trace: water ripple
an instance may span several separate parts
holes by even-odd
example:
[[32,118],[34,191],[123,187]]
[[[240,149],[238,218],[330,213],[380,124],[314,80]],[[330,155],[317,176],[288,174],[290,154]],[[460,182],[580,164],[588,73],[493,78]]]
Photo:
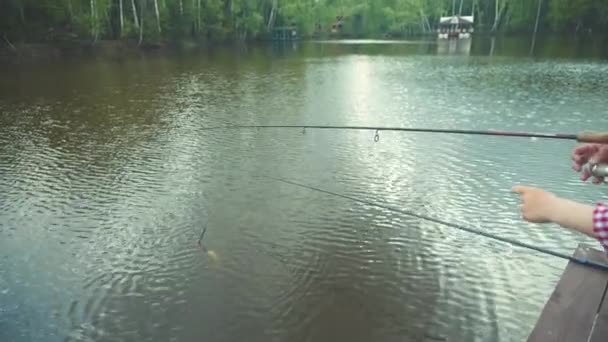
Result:
[[[534,61],[503,57],[468,57],[411,55],[403,56],[391,45],[381,47],[383,53],[363,54],[358,46],[312,45],[293,55],[271,58],[278,52],[258,48],[240,52],[248,58],[240,58],[231,50],[218,49],[198,55],[152,57],[108,63],[85,61],[40,71],[9,88],[0,78],[0,87],[8,90],[0,98],[0,298],[0,340],[99,341],[282,340],[415,341],[512,341],[525,339],[563,269],[563,261],[380,208],[274,182],[259,175],[279,176],[376,203],[418,213],[566,253],[586,238],[553,227],[524,224],[517,213],[517,198],[508,191],[516,183],[534,184],[574,199],[589,202],[602,198],[601,189],[580,183],[567,162],[571,143],[538,140],[382,132],[377,143],[371,131],[264,130],[206,131],[205,127],[227,124],[322,124],[484,129],[507,129],[576,132],[605,124],[606,64],[571,60]],[[195,244],[205,225],[204,251]],[[62,86],[54,86],[59,73],[64,79]]]

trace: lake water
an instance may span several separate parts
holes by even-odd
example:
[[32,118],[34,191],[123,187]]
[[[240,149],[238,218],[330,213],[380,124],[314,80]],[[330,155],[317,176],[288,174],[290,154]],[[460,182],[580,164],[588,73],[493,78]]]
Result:
[[[529,40],[475,40],[471,46],[452,46],[430,42],[327,41],[115,57],[67,58],[63,60],[4,64],[0,69],[0,341],[520,341],[527,337],[567,263],[562,260],[372,206],[280,183],[260,176],[275,176],[445,220],[568,254],[581,242],[597,245],[595,241],[555,227],[526,224],[519,219],[518,200],[509,190],[516,183],[539,186],[573,199],[592,202],[605,198],[604,188],[580,182],[568,159],[574,142],[495,137],[386,132],[374,143],[374,132],[288,129],[207,131],[206,127],[229,124],[284,124],[363,125],[463,129],[493,129],[575,133],[581,130],[605,130],[608,125],[608,63],[601,45],[540,39],[533,57],[529,57]],[[208,226],[203,244],[218,257],[213,259],[196,245],[204,226]]]

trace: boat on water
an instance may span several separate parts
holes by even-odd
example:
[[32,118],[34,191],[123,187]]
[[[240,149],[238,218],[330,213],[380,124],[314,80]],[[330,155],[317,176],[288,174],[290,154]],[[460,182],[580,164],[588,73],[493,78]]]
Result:
[[474,16],[467,16],[453,15],[455,16],[441,17],[437,29],[438,39],[469,39],[474,31]]

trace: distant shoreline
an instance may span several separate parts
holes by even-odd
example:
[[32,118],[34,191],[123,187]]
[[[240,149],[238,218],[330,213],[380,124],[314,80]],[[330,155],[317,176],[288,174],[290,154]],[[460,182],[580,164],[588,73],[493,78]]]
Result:
[[[274,41],[267,39],[250,40],[243,42],[228,40],[224,41],[190,40],[151,42],[144,42],[140,45],[136,39],[108,40],[99,40],[94,43],[90,39],[84,40],[54,41],[35,43],[24,43],[10,42],[10,46],[5,40],[0,39],[0,61],[6,61],[10,62],[52,60],[67,57],[90,56],[113,57],[133,56],[145,53],[167,51],[192,51],[252,44],[274,43],[279,44],[290,44],[294,42],[340,43],[345,44],[356,41],[367,42],[371,44],[411,44],[434,43],[435,35],[426,34],[404,37],[365,37],[335,36],[303,37],[296,40]],[[567,40],[582,41],[590,39],[601,42],[604,46],[608,45],[608,36],[600,35],[581,35],[577,36],[546,33],[538,36],[544,38],[560,37]],[[472,39],[487,38],[493,36],[505,38],[510,37],[531,37],[529,33],[505,33],[494,35],[483,32],[477,32]]]
[[19,58],[38,59],[58,58],[67,55],[104,55],[125,54],[157,50],[180,49],[207,48],[215,44],[186,41],[182,43],[168,43],[166,42],[154,43],[143,42],[140,46],[136,40],[99,40],[94,43],[88,40],[63,42],[58,41],[39,43],[11,43],[11,45],[5,44],[0,45],[0,58],[9,59]]
[[[48,59],[59,58],[63,56],[94,55],[111,55],[134,54],[153,51],[181,51],[207,49],[218,47],[236,46],[244,44],[272,43],[283,44],[295,42],[308,42],[321,41],[326,42],[348,40],[354,40],[354,37],[324,37],[307,37],[294,40],[287,40],[275,41],[268,39],[249,40],[244,42],[232,41],[206,41],[188,40],[153,42],[144,42],[140,45],[136,39],[124,40],[99,40],[94,43],[90,40],[55,41],[36,43],[19,43],[11,42],[11,46],[0,40],[0,59]],[[356,38],[356,39],[380,41],[409,41],[405,38],[389,38],[376,37],[374,38]],[[409,37],[411,39],[419,39],[430,35],[423,36]]]
[[426,38],[435,38],[435,34],[423,34],[404,37],[382,36],[372,36],[354,37],[349,35],[337,36],[328,35],[304,37],[294,40],[274,41],[270,39],[259,39],[242,42],[230,40],[222,41],[188,40],[153,42],[144,42],[139,46],[137,39],[121,40],[99,40],[94,43],[90,40],[53,41],[45,42],[19,43],[13,42],[9,45],[0,39],[0,58],[49,58],[80,54],[84,55],[132,53],[160,50],[192,50],[231,46],[243,44],[268,43],[319,42],[352,41],[356,40],[396,42],[411,42]]

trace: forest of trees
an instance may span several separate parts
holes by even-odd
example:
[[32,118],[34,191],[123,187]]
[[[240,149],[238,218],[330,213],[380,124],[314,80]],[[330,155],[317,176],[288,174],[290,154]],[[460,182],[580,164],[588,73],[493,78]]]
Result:
[[[301,36],[324,35],[332,34],[332,26],[337,24],[340,29],[338,35],[364,37],[389,35],[398,36],[431,32],[439,17],[453,13],[467,15],[475,14],[477,32],[528,32],[533,30],[538,16],[539,30],[583,34],[608,32],[608,0],[602,0],[0,0],[0,40],[10,46],[11,42],[88,41],[124,39],[139,42],[168,42],[186,39],[217,41],[260,39],[267,37],[275,26],[295,26]],[[343,21],[335,22],[338,16],[344,17]]]

